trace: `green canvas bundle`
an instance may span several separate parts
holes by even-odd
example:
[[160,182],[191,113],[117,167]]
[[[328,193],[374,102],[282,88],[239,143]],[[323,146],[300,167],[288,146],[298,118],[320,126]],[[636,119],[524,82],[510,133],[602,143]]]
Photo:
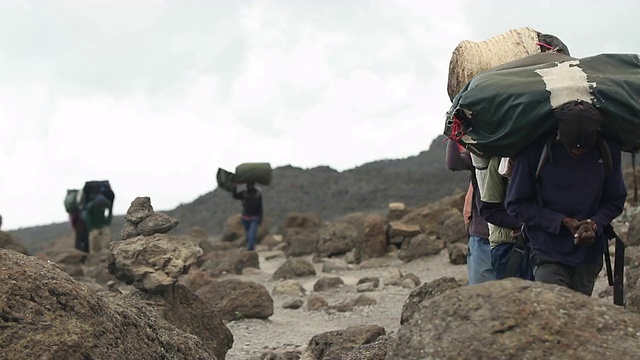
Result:
[[496,156],[513,156],[539,137],[554,131],[556,126],[553,109],[569,101],[579,99],[592,103],[601,113],[605,120],[602,131],[605,135],[620,143],[624,151],[634,152],[640,149],[640,59],[637,54],[602,54],[590,57],[579,58],[548,52],[528,56],[482,72],[473,77],[453,100],[452,105],[446,115],[444,134],[454,139],[474,153],[483,157]]
[[270,184],[272,180],[272,169],[270,163],[244,163],[237,166],[234,174],[221,168],[218,169],[216,176],[218,187],[226,191],[231,192],[233,189],[234,184],[238,184],[250,182],[254,182],[265,186]]

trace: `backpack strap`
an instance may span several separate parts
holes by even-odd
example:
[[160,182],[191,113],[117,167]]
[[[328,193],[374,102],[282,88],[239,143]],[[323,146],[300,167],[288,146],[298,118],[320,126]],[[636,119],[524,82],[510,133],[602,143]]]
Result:
[[[607,266],[607,273],[609,284],[609,286],[613,286],[613,301],[615,305],[624,306],[624,263],[625,247],[624,243],[615,231],[612,225],[610,223],[602,228],[606,239],[605,246],[605,263]],[[612,271],[610,255],[608,247],[608,241],[614,238],[615,244],[614,266]]]
[[526,236],[523,225],[521,228],[515,243],[511,250],[507,264],[506,264],[504,273],[505,278],[512,277],[518,277],[518,270],[522,261],[523,257],[528,255],[528,246],[529,240]]
[[636,152],[632,152],[631,154],[632,168],[633,174],[634,194],[634,202],[638,203],[638,190],[636,172],[635,161],[636,163]]

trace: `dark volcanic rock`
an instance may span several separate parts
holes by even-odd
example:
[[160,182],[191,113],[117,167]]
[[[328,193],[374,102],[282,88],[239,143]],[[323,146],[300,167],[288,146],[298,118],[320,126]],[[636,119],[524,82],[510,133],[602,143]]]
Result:
[[111,292],[97,293],[86,286],[75,281],[67,274],[50,264],[33,257],[28,257],[11,250],[0,250],[0,346],[3,356],[10,354],[10,358],[15,360],[48,359],[132,359],[140,360],[175,359],[220,359],[198,338],[179,330],[165,320],[152,308],[141,301]]

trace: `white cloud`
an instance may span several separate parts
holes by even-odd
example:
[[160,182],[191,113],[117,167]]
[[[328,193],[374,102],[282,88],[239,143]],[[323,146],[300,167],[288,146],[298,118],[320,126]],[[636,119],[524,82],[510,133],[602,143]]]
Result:
[[6,229],[67,220],[61,204],[67,188],[82,186],[84,180],[109,179],[116,193],[116,213],[123,214],[135,196],[150,196],[156,209],[170,209],[214,189],[217,167],[233,170],[239,162],[268,161],[275,167],[289,164],[306,168],[327,165],[342,171],[377,159],[410,157],[426,149],[443,130],[444,114],[450,104],[446,91],[448,64],[452,49],[463,39],[480,41],[515,27],[528,26],[560,36],[577,57],[608,51],[635,52],[640,39],[633,26],[638,4],[614,1],[603,7],[576,1],[525,3],[501,1],[449,1],[436,4],[423,1],[203,1],[4,1],[0,2],[0,136],[1,144],[0,209]]

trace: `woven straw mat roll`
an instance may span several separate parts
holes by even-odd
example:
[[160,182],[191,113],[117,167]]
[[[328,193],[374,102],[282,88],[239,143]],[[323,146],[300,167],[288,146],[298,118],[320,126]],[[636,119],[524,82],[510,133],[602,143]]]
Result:
[[473,77],[481,71],[540,52],[540,48],[536,43],[538,40],[538,32],[532,28],[526,27],[514,29],[481,42],[475,42],[466,40],[459,43],[454,50],[450,61],[447,91],[451,101]]

